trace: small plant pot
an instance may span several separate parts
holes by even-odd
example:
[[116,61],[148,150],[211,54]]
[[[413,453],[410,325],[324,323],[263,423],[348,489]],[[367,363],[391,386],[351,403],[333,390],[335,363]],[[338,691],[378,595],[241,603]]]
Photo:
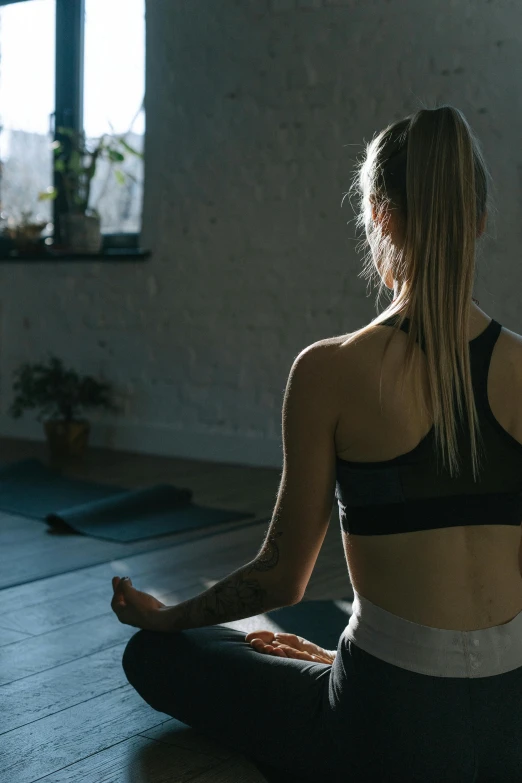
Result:
[[50,452],[53,458],[82,457],[86,451],[90,429],[90,425],[88,421],[75,421],[49,420],[44,422],[44,427]]
[[8,235],[12,240],[16,249],[23,253],[38,252],[41,248],[40,239],[42,231],[48,223],[42,222],[17,227],[12,229],[8,229]]
[[96,254],[100,252],[102,248],[103,239],[102,237],[99,217],[80,214],[71,214],[65,213],[60,218],[64,232],[65,244],[71,252],[80,253],[91,253]]

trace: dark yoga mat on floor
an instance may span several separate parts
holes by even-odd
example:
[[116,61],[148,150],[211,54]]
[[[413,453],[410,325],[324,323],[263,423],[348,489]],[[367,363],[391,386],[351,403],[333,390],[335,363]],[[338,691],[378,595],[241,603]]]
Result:
[[191,502],[192,490],[165,484],[134,490],[104,485],[66,477],[35,459],[28,459],[19,462],[0,465],[0,510],[44,521],[59,531],[80,533],[89,536],[115,542],[134,542],[158,536],[205,527],[219,523],[255,517],[255,513],[199,506]]
[[327,649],[331,650],[336,648],[341,634],[348,623],[351,613],[345,605],[353,603],[353,595],[336,600],[343,602],[343,606],[338,606],[335,600],[316,600],[302,601],[297,604],[269,611],[265,614],[286,633],[294,633]]

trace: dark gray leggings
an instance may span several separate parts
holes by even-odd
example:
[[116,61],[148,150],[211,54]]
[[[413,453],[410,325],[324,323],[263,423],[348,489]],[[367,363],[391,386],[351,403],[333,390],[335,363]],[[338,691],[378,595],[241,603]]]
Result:
[[149,705],[258,762],[263,772],[275,768],[282,771],[280,779],[334,783],[405,781],[465,783],[522,781],[522,668],[480,679],[435,677],[408,670],[382,660],[356,646],[344,635],[340,637],[333,666],[265,655],[254,650],[245,640],[245,633],[218,625],[172,633],[139,630],[127,643],[122,662],[128,680]]

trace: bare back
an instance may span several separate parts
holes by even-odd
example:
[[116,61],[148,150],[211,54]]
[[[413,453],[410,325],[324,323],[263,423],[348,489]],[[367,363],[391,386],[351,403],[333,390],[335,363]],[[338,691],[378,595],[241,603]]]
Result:
[[[346,558],[352,583],[357,592],[375,604],[410,621],[437,628],[467,630],[489,627],[507,622],[522,610],[522,581],[520,565],[521,527],[495,524],[455,527],[373,536],[342,533]],[[367,462],[392,459],[413,449],[432,427],[432,421],[420,412],[411,388],[400,389],[407,337],[400,331],[393,337],[383,364],[382,357],[391,326],[382,326],[375,334],[353,343],[346,343],[343,337],[333,338],[338,347],[335,357],[336,375],[340,379],[339,415],[336,433],[336,454],[345,460]],[[492,354],[487,387],[489,403],[495,417],[508,433],[522,444],[522,337],[503,327]],[[492,319],[474,306],[470,321],[469,340],[473,339],[485,329]],[[425,355],[417,345],[415,359],[422,364],[424,392],[428,395],[428,386]],[[379,380],[382,364],[382,411],[379,402]]]

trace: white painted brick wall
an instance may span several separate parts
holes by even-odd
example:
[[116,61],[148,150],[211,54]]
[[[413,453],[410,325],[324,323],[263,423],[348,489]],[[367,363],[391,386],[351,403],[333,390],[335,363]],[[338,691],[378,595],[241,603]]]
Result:
[[43,437],[41,429],[30,414],[15,422],[5,414],[11,399],[11,371],[23,360],[43,360],[49,349],[81,372],[101,373],[114,383],[127,407],[123,418],[91,413],[94,443],[120,449],[230,462],[281,466],[281,406],[289,370],[295,356],[313,341],[354,330],[375,317],[374,296],[361,275],[362,257],[357,255],[352,213],[348,200],[340,203],[350,184],[353,162],[375,131],[418,107],[418,102],[446,101],[461,108],[481,139],[496,184],[498,214],[491,216],[476,292],[483,307],[511,329],[522,330],[519,302],[520,163],[518,159],[520,119],[517,101],[522,6],[509,0],[498,0],[484,5],[446,0],[388,2],[384,0],[198,0],[149,0],[147,7],[147,138],[143,244],[154,251],[148,264],[0,264],[0,335],[1,433],[21,437]]

